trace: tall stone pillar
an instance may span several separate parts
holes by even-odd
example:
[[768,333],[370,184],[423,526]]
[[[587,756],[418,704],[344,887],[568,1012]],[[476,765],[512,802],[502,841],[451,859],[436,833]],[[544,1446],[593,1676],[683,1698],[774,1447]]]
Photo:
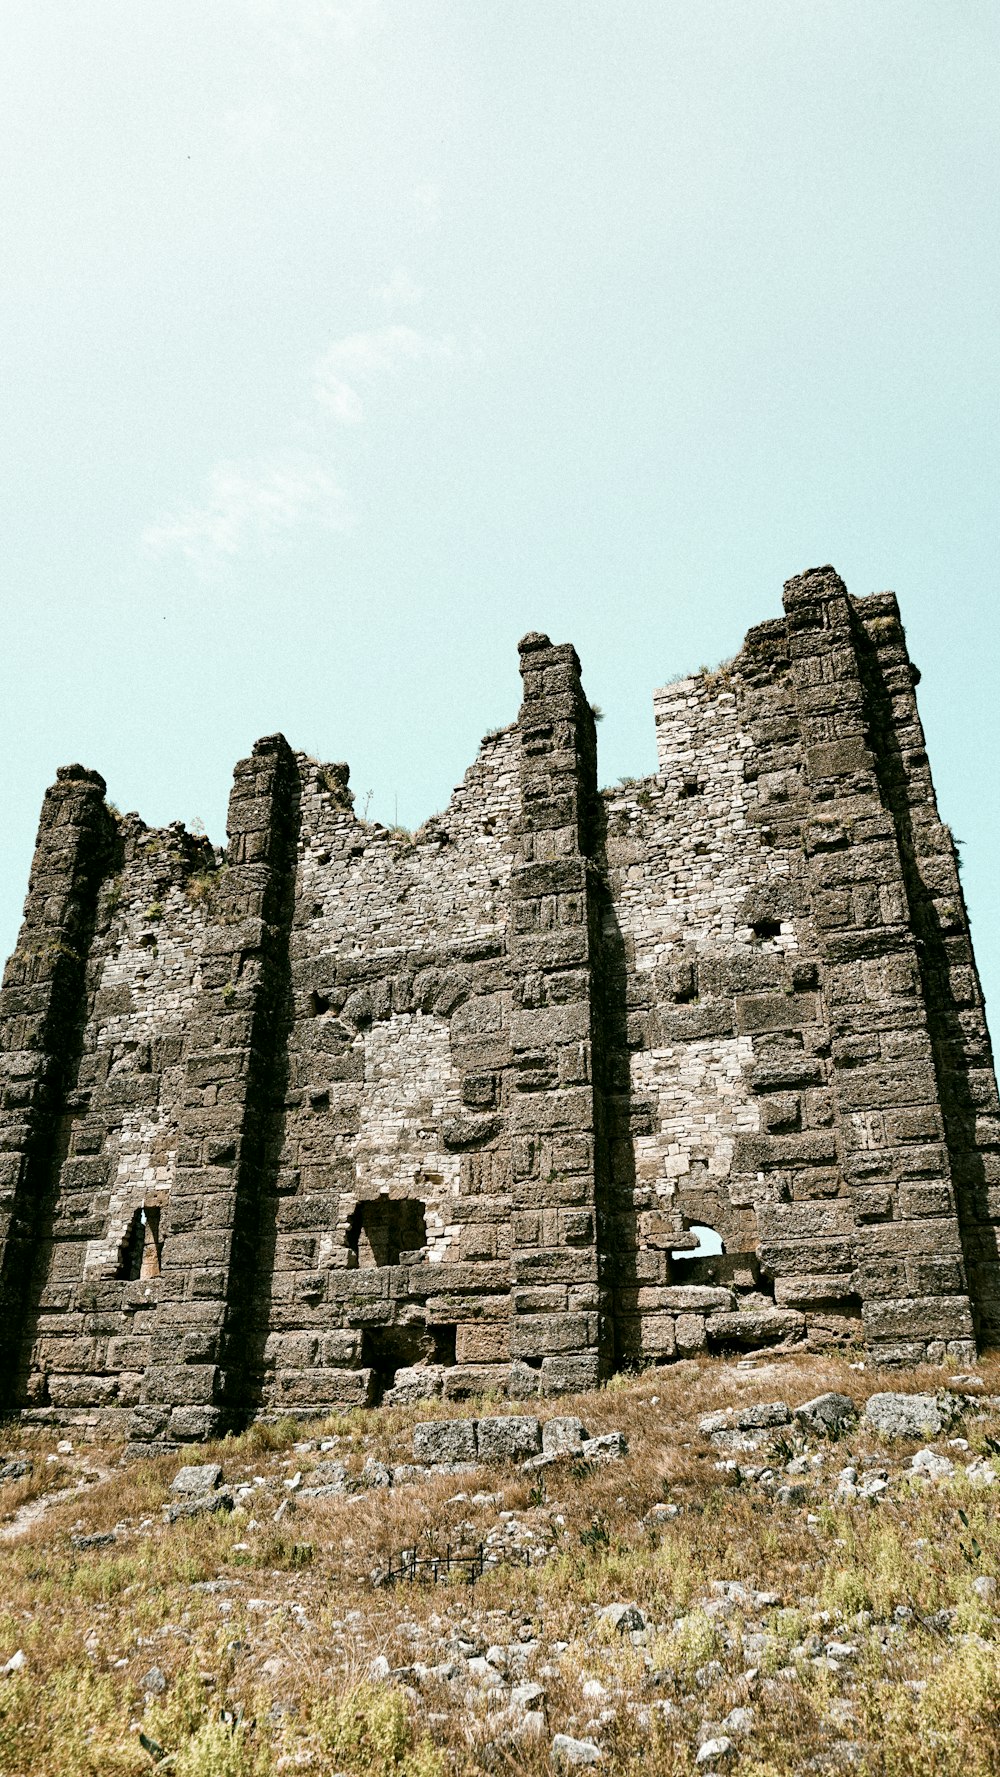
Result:
[[240,1420],[257,1274],[256,1253],[267,1132],[284,1034],[283,1003],[288,991],[288,942],[294,891],[299,792],[297,763],[283,735],[259,740],[251,757],[237,764],[229,807],[227,858],[214,903],[214,927],[205,949],[200,1002],[192,1020],[187,1089],[178,1132],[177,1170],[163,1224],[160,1290],[141,1402],[132,1415],[131,1435],[139,1443],[210,1436]]
[[824,960],[823,981],[829,1019],[840,1160],[852,1192],[856,1272],[867,1342],[875,1358],[908,1362],[974,1355],[973,1329],[928,1020],[896,826],[882,792],[872,739],[871,713],[859,649],[859,625],[844,585],[831,568],[819,568],[790,581],[785,586],[791,677],[804,758],[808,812],[803,834],[814,919]]
[[858,600],[853,609],[860,624],[860,655],[880,785],[895,823],[926,1008],[970,1294],[980,1343],[1000,1343],[1000,1108],[991,1043],[952,832],[940,819],[914,687],[920,676],[910,662],[896,598],[888,592]]
[[597,787],[595,721],[581,684],[579,661],[572,646],[554,646],[544,635],[528,634],[520,644],[524,697],[519,717],[521,806],[518,860],[511,879],[510,966],[515,985],[512,1037],[513,1239],[511,1325],[512,1387],[515,1392],[559,1392],[592,1387],[606,1371],[610,1355],[610,1330],[601,1278],[598,1220],[601,1154],[600,1105],[594,1078],[593,965],[598,935],[598,909],[592,850]]
[[87,956],[94,928],[98,890],[113,857],[115,824],[104,800],[104,778],[78,765],[63,766],[44,800],[21,931],[0,989],[0,1405],[15,1404],[29,1282],[35,1262],[42,1208],[52,1190],[61,1157],[66,1096],[75,1075],[85,1014]]

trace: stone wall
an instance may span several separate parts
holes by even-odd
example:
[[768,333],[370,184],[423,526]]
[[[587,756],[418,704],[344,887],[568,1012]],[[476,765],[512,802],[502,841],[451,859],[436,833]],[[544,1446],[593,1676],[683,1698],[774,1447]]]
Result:
[[753,629],[734,661],[656,692],[657,772],[599,793],[595,726],[573,649],[532,634],[521,643],[523,700],[516,723],[488,737],[446,810],[411,835],[357,818],[345,765],[321,765],[269,736],[236,768],[224,854],[177,826],[158,833],[107,808],[98,774],[68,766],[46,798],[21,936],[0,992],[0,1326],[4,1404],[42,1417],[91,1419],[146,1444],[208,1434],[256,1415],[497,1389],[519,1396],[593,1386],[615,1366],[768,1343],[858,1341],[882,1361],[970,1360],[1000,1327],[1000,1130],[992,1059],[952,839],[938,817],[899,612],[892,594],[853,600],[830,568],[788,582],[784,616]]

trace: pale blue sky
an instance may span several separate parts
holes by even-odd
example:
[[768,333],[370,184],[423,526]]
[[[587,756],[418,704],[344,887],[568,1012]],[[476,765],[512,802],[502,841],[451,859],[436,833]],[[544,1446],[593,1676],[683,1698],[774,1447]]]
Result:
[[325,758],[346,758],[372,817],[415,824],[443,805],[485,732],[517,711],[516,638],[531,627],[576,642],[602,723],[602,781],[654,767],[651,690],[670,676],[734,653],[747,625],[778,613],[783,579],[831,560],[856,594],[894,586],[907,624],[943,815],[960,835],[979,959],[994,1008],[1000,999],[996,451],[1000,242],[1000,10],[972,0],[264,0],[7,0],[1,73],[0,522],[4,655],[0,950],[13,946],[42,793],[59,764],[75,758],[104,772],[113,801],[155,823],[199,818],[220,841],[233,762],[273,728]]

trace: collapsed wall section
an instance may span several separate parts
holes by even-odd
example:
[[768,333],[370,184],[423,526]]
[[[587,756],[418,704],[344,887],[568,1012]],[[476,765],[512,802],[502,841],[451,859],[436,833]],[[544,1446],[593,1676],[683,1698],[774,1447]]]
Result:
[[[892,596],[853,601],[830,568],[787,583],[784,620],[759,626],[726,669],[669,687],[657,695],[659,773],[606,796],[610,947],[619,949],[619,998],[613,1244],[620,1351],[643,1358],[764,1339],[861,1337],[883,1361],[967,1360],[974,1350],[969,1275],[984,1334],[995,1312],[997,1236],[989,1185],[996,1165],[995,1083],[950,841],[936,815],[913,698],[913,681]],[[684,1231],[707,1225],[725,1244],[722,1258],[685,1258]]]
[[262,1288],[255,1310],[260,1338],[254,1398],[263,1410],[322,1407],[507,1384],[511,1184],[508,1120],[511,996],[505,937],[518,805],[518,737],[511,728],[489,737],[446,812],[410,834],[357,820],[344,766],[322,766],[300,756],[301,820],[290,944],[292,1009],[283,1096],[274,1132],[276,1163],[260,1236]]
[[[621,1359],[634,1362],[810,1335],[814,1341],[860,1334],[851,1245],[853,1219],[839,1165],[830,1082],[829,1038],[798,832],[760,820],[761,790],[785,811],[794,801],[798,765],[792,744],[781,624],[753,637],[743,655],[722,670],[673,683],[655,695],[658,773],[606,794],[606,852],[611,890],[606,939],[618,956],[619,1039],[613,1159],[616,1321]],[[723,1256],[699,1258],[690,1229],[710,1230]],[[774,756],[760,751],[769,736]]]

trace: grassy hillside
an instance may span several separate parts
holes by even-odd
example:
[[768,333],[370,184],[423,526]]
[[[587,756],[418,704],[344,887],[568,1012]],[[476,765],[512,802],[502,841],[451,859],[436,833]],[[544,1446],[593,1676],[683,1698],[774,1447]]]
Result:
[[[119,1466],[121,1451],[86,1442],[85,1426],[63,1435],[0,1427],[0,1669],[0,1772],[5,1777],[115,1777],[159,1770],[180,1777],[264,1777],[282,1771],[440,1777],[452,1772],[549,1771],[591,1761],[607,1773],[737,1772],[742,1777],[843,1770],[879,1777],[985,1777],[1000,1770],[1000,1396],[1000,1359],[944,1393],[941,1371],[878,1374],[859,1363],[791,1355],[748,1364],[708,1360],[649,1371],[587,1396],[517,1410],[579,1415],[589,1433],[624,1432],[628,1454],[586,1460],[570,1455],[525,1473],[515,1464],[410,1474],[413,1424],[433,1418],[515,1410],[504,1403],[422,1407],[263,1427],[213,1446]],[[863,1416],[868,1396],[881,1390],[938,1395],[942,1430],[916,1439],[877,1431]],[[482,1577],[384,1581],[400,1550],[476,1552],[482,1544]],[[754,1428],[739,1419],[782,1419],[776,1401],[792,1409],[827,1390],[849,1396],[861,1414],[832,1436],[795,1420]],[[222,1464],[209,1509],[167,1518],[172,1481],[183,1462]]]

